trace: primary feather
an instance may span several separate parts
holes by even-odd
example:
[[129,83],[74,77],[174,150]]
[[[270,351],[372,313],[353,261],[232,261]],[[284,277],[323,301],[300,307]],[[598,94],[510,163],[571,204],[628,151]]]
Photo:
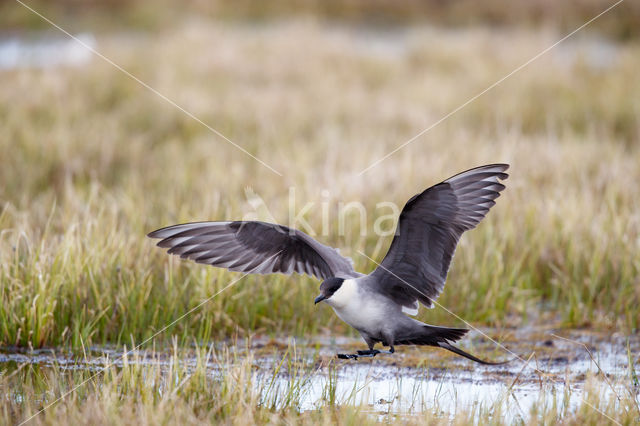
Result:
[[475,227],[485,216],[505,187],[499,181],[507,178],[508,164],[493,164],[475,168],[456,175],[417,194],[408,201],[401,212],[395,236],[388,252],[378,268],[370,276],[376,289],[392,298],[397,303],[408,308],[415,307],[417,301],[428,307],[433,307],[433,302],[442,292],[453,255],[457,244],[462,233]]
[[148,236],[152,238],[160,238],[159,247],[168,248],[168,253],[218,267],[223,267],[233,271],[264,274],[275,273],[290,274],[294,272],[315,276],[321,280],[337,276],[346,278],[360,275],[354,271],[352,260],[341,256],[337,250],[322,244],[303,232],[280,225],[256,221],[233,221],[231,222],[198,222],[171,226],[151,232]]

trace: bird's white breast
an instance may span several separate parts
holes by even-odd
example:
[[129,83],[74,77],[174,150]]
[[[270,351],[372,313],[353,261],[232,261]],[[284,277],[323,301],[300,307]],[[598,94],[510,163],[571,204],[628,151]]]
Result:
[[349,279],[343,282],[341,286],[327,301],[341,319],[348,324],[357,329],[364,330],[370,330],[378,328],[384,317],[384,306],[375,298],[368,296],[367,291],[359,291],[357,280]]

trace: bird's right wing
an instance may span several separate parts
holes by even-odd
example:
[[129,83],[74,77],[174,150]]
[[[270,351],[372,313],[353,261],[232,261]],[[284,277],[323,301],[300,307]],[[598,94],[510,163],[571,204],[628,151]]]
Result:
[[359,276],[354,270],[352,260],[341,256],[337,250],[322,244],[303,232],[280,225],[256,221],[233,221],[231,222],[201,222],[181,224],[159,229],[148,234],[149,237],[162,239],[157,246],[169,249],[168,253],[203,263],[236,271],[261,274],[276,273],[290,274],[294,272],[316,276],[319,280],[334,277],[349,278]]
[[462,233],[475,227],[485,216],[505,187],[499,181],[507,178],[508,164],[493,164],[475,168],[461,173],[427,189],[411,198],[401,212],[395,236],[388,252],[379,266],[371,275],[371,280],[376,290],[391,298],[399,304],[410,309],[418,309],[418,301],[428,307],[433,307],[433,302],[442,292],[451,261],[457,244]]

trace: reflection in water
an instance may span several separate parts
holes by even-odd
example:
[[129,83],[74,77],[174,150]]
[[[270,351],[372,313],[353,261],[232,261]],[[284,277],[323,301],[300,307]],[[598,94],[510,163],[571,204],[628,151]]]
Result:
[[[255,372],[251,383],[260,394],[264,405],[275,408],[292,405],[301,411],[319,409],[330,399],[337,404],[354,404],[369,407],[375,413],[413,414],[428,411],[441,415],[452,415],[458,410],[489,409],[499,403],[502,410],[500,415],[513,420],[528,419],[533,405],[542,403],[561,406],[570,411],[575,409],[581,404],[586,376],[605,371],[612,384],[624,379],[629,371],[625,337],[596,338],[586,333],[563,333],[589,345],[591,355],[580,345],[559,339],[538,344],[535,336],[529,336],[529,345],[540,352],[526,365],[518,360],[505,366],[483,367],[453,357],[448,364],[436,363],[443,355],[438,351],[421,351],[408,348],[398,355],[351,361],[335,361],[332,355],[342,346],[352,347],[358,341],[342,339],[339,344],[326,342],[319,354],[314,348],[323,337],[312,338],[307,341],[296,340],[284,341],[257,339],[234,345],[216,344],[216,351],[229,351],[234,354],[229,364],[221,365],[219,361],[210,360],[206,365],[208,375],[214,379],[221,377],[231,364],[250,358]],[[5,351],[0,354],[0,371],[14,370],[21,365],[29,364],[39,369],[53,369],[67,372],[77,370],[99,372],[106,364],[123,367],[122,350],[105,347],[93,347],[85,357],[48,349],[32,351]],[[128,355],[126,364],[159,367],[166,373],[176,361],[169,352],[150,352],[140,351]],[[197,367],[197,357],[181,356],[178,362],[191,371]],[[295,370],[280,371],[279,366],[284,358],[300,367]],[[629,346],[637,359],[640,340],[635,337]],[[436,365],[440,367],[416,367],[416,353],[419,364]],[[612,388],[607,385],[603,387],[604,394],[612,394]],[[518,350],[525,352],[526,341]],[[293,404],[289,398],[293,393],[296,399]],[[292,351],[300,355],[291,358]]]

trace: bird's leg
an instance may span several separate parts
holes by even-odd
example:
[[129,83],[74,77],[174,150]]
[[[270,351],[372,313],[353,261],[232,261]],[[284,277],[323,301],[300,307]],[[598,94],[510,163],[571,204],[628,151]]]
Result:
[[356,360],[361,357],[373,357],[379,353],[383,352],[378,350],[372,349],[369,350],[358,350],[357,353],[353,354],[343,354],[337,353],[337,357],[341,359],[354,359]]
[[360,356],[374,357],[376,355],[380,353],[382,353],[382,351],[374,349],[371,349],[367,350],[358,350],[357,353]]
[[389,350],[381,350],[371,349],[364,351],[361,350],[357,351],[358,355],[363,356],[374,356],[378,354],[393,354],[395,351],[394,347],[392,346],[391,345]]
[[358,354],[346,354],[338,353],[337,356],[340,359],[352,359],[356,360],[360,357],[359,356]]
[[356,354],[337,354],[337,357],[341,359],[354,359],[356,360],[360,357],[374,357],[378,354],[383,353],[392,354],[394,351],[393,345],[389,345],[390,349],[389,351],[382,350],[378,350],[374,349],[376,341],[372,339],[367,335],[363,335],[363,339],[364,338],[369,348],[368,350],[358,350]]
[[378,354],[393,354],[395,351],[394,347],[391,345],[389,350],[379,350],[371,348],[367,350],[358,350],[356,354],[337,354],[337,357],[341,359],[357,359],[360,357],[374,357]]
[[375,342],[367,339],[368,347],[369,345],[369,350],[365,351],[357,351],[358,355],[363,356],[369,356],[373,357],[378,354],[384,353],[385,354],[393,354],[395,351],[393,345],[393,340],[394,342],[393,336],[385,336],[385,339],[382,341],[383,345],[387,346],[390,348],[388,351],[384,350],[377,350],[373,349]]

